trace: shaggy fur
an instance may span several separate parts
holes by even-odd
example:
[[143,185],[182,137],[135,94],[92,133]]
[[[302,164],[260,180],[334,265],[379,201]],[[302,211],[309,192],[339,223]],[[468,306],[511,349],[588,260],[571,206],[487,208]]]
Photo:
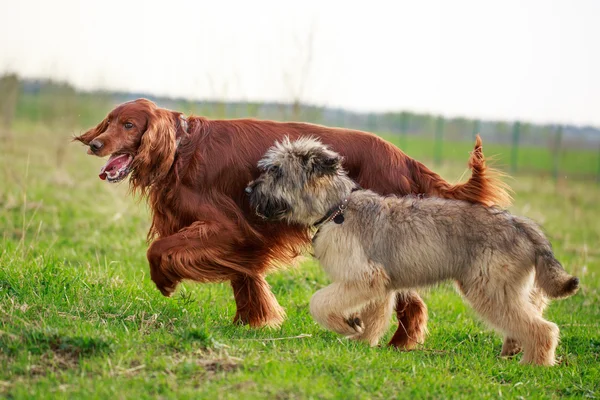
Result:
[[[510,200],[505,187],[492,170],[486,167],[482,157],[476,158],[472,167],[473,175],[466,183],[451,185],[422,164],[407,156],[394,146],[370,133],[301,123],[283,123],[247,119],[231,120],[211,120],[201,117],[183,118],[180,112],[163,109],[144,98],[117,106],[97,126],[74,139],[90,147],[90,154],[101,157],[111,156],[100,177],[115,182],[129,177],[130,189],[147,198],[152,214],[152,224],[148,234],[151,244],[147,253],[152,279],[163,295],[170,295],[180,281],[185,279],[201,282],[231,281],[237,307],[235,321],[256,327],[279,325],[285,314],[271,292],[264,276],[276,265],[289,264],[310,242],[310,235],[304,227],[297,224],[267,224],[251,210],[243,190],[248,182],[258,176],[257,162],[276,140],[312,135],[345,156],[345,166],[350,176],[363,186],[382,194],[404,195],[421,193],[485,204],[505,204]],[[396,310],[411,310],[404,314],[403,324],[413,338],[422,342],[426,328],[427,310],[417,293],[397,298]],[[406,337],[403,330],[398,339],[399,346],[410,347],[411,340]]]
[[258,164],[264,172],[247,188],[253,207],[266,219],[319,227],[313,242],[315,255],[332,281],[330,285],[316,292],[310,301],[310,312],[319,324],[340,334],[375,345],[387,329],[390,319],[395,292],[432,285],[445,280],[454,280],[465,298],[484,319],[505,335],[504,355],[513,354],[523,345],[523,363],[554,365],[559,327],[541,317],[544,306],[543,294],[553,298],[570,296],[578,290],[579,280],[567,274],[553,255],[551,245],[537,226],[530,220],[512,215],[497,208],[438,198],[383,197],[369,190],[352,189],[356,186],[342,168],[342,158],[315,140],[303,138],[293,142],[286,140],[275,145]]

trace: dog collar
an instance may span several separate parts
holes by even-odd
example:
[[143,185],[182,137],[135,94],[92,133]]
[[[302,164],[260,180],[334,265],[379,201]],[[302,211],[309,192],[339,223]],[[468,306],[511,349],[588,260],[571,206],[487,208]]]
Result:
[[[178,138],[176,133],[176,148],[178,148],[183,137],[183,136],[188,134],[188,123],[186,118],[181,115],[179,117],[179,125],[182,131],[183,131],[183,135],[180,135]],[[179,130],[176,131],[179,132]]]
[[[325,216],[313,224],[313,227],[317,228],[317,230],[323,225],[333,220],[337,224],[342,224],[345,219],[343,214],[347,207],[349,200],[350,195],[343,199],[342,202],[328,211]],[[356,185],[351,191],[351,193],[364,189],[360,185]]]
[[349,199],[348,197],[345,197],[339,205],[329,210],[326,215],[314,224],[313,226],[317,228],[333,220],[336,224],[340,224],[344,222],[344,211],[346,210]]

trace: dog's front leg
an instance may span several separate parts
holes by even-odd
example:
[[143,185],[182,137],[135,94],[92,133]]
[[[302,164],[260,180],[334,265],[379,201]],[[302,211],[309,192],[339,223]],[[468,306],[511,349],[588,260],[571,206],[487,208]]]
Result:
[[278,326],[283,322],[285,313],[270,290],[269,285],[263,277],[270,259],[260,254],[252,258],[240,250],[235,238],[243,238],[242,234],[233,222],[224,218],[220,218],[218,213],[212,212],[213,219],[196,222],[173,235],[161,238],[152,243],[147,254],[150,265],[151,277],[163,295],[170,296],[180,281],[186,279],[198,282],[208,282],[231,281],[237,308],[234,321],[255,327],[270,326]]
[[198,282],[213,282],[231,279],[239,268],[234,261],[235,247],[233,240],[237,234],[236,228],[229,220],[214,220],[198,221],[172,235],[157,239],[152,243],[147,252],[147,256],[150,266],[151,278],[163,295],[170,296],[180,281],[184,279],[188,279]]
[[364,326],[359,313],[367,303],[385,296],[385,292],[371,288],[362,284],[342,282],[344,283],[336,282],[316,292],[312,297],[310,303],[310,311],[312,316],[320,325],[337,333],[349,337],[360,335],[364,332]]
[[389,327],[395,301],[395,292],[391,292],[386,296],[367,303],[362,310],[360,310],[360,318],[364,329],[362,333],[351,338],[354,340],[358,340],[367,342],[372,346],[376,346],[379,342],[379,340],[385,333]]

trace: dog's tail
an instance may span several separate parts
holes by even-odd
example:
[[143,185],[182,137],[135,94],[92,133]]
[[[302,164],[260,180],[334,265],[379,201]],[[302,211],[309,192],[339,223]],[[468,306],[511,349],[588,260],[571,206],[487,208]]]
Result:
[[529,220],[519,217],[513,217],[516,228],[524,232],[534,246],[535,256],[536,282],[538,286],[542,288],[547,295],[552,298],[563,298],[568,297],[576,293],[579,288],[579,279],[567,273],[561,264],[555,257],[550,243],[541,230],[536,224]]
[[417,163],[415,170],[414,179],[424,191],[427,195],[431,192],[445,198],[460,200],[492,206],[508,207],[512,204],[511,190],[508,184],[501,179],[506,176],[502,172],[487,166],[485,160],[482,149],[482,141],[479,135],[477,135],[475,145],[470,157],[468,165],[472,172],[470,179],[466,182],[461,184],[451,185],[436,174],[429,170],[421,164]]
[[553,255],[552,251],[541,251],[536,253],[536,282],[546,293],[549,297],[556,298],[561,298],[568,297],[576,293],[579,288],[579,278],[569,275],[563,268],[559,261]]

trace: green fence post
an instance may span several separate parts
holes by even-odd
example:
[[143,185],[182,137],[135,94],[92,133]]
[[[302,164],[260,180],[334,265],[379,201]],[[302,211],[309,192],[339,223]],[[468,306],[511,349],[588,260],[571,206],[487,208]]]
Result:
[[406,112],[402,112],[401,115],[401,145],[402,151],[406,152],[407,144],[408,119],[408,113]]
[[442,116],[438,116],[436,123],[435,137],[434,150],[434,163],[438,165],[441,163],[443,146],[443,141],[444,119]]
[[560,124],[556,130],[554,143],[553,166],[553,177],[556,182],[558,178],[560,158],[561,146],[563,132],[563,128]]
[[600,182],[600,148],[599,146],[598,159],[598,167],[597,180],[599,184]]
[[367,117],[367,124],[369,131],[373,132],[377,131],[377,124],[376,117],[374,113],[369,113]]
[[515,121],[513,128],[512,142],[511,163],[511,173],[515,173],[517,171],[518,155],[518,151],[520,131],[520,121]]
[[480,132],[481,126],[480,120],[475,120],[474,122],[473,129],[473,133],[472,137],[473,141],[476,139],[476,135],[482,133]]

